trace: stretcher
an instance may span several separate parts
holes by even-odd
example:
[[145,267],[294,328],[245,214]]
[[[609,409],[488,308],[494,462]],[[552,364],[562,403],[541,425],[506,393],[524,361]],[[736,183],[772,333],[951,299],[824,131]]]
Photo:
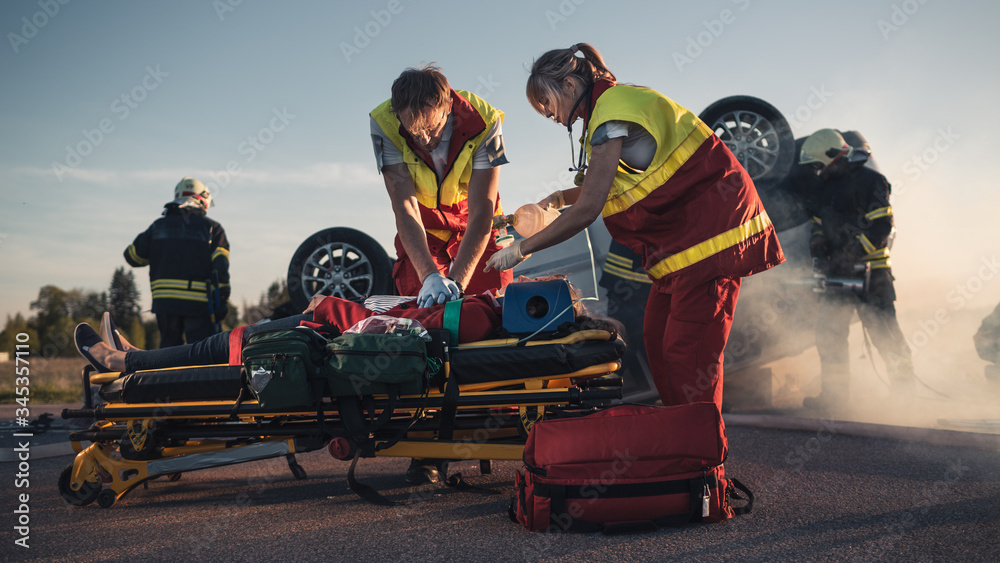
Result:
[[[431,331],[435,341],[427,350],[441,365],[437,375],[421,395],[342,397],[325,397],[309,408],[265,409],[245,393],[246,379],[243,366],[216,365],[121,373],[94,373],[88,365],[83,374],[86,402],[84,408],[63,410],[62,417],[97,420],[89,429],[70,435],[77,457],[60,474],[58,489],[67,502],[80,507],[94,502],[107,509],[142,482],[163,476],[175,481],[183,472],[284,456],[295,479],[305,479],[306,473],[296,461],[295,454],[326,448],[333,458],[352,462],[347,483],[364,498],[366,487],[352,478],[358,459],[376,456],[480,461],[481,472],[489,473],[491,460],[521,460],[530,425],[544,418],[579,416],[608,406],[621,398],[621,378],[616,374],[626,345],[613,332],[583,329],[556,338],[524,342],[515,338],[475,342],[449,347],[447,335]],[[103,404],[90,403],[90,385],[100,385]]]

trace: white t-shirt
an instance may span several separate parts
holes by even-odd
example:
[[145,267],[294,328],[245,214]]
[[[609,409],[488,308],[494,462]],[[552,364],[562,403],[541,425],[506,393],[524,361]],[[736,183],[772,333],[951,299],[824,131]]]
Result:
[[[473,169],[485,169],[507,163],[503,144],[501,123],[498,119],[474,155],[472,165]],[[403,163],[404,159],[401,152],[386,135],[376,120],[372,117],[370,121],[371,134],[377,165],[380,172],[386,166]],[[442,136],[441,142],[430,154],[439,182],[443,179],[452,136],[454,131],[453,120],[453,114],[449,114]]]
[[591,140],[591,146],[601,145],[609,139],[624,137],[622,145],[621,160],[630,167],[639,171],[644,171],[651,163],[655,155],[657,146],[655,139],[647,130],[637,123],[625,121],[608,121],[597,127]]

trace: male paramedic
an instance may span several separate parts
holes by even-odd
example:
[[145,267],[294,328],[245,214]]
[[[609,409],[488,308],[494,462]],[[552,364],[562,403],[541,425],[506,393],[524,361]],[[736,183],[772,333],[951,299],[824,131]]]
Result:
[[[398,293],[404,296],[417,296],[419,308],[502,288],[512,281],[512,272],[483,272],[486,261],[498,251],[491,218],[502,213],[498,192],[499,166],[506,163],[501,128],[503,113],[470,92],[452,90],[447,79],[436,66],[428,65],[418,69],[405,69],[391,85],[391,98],[371,111],[371,134],[377,165],[383,177],[395,217],[397,232],[394,243],[397,255],[393,275]],[[447,460],[413,459],[404,477],[410,483],[437,482],[447,470]]]
[[397,229],[395,244],[397,259],[393,271],[397,291],[404,296],[416,295],[421,307],[457,299],[464,293],[472,295],[503,287],[513,279],[510,272],[482,272],[486,262],[498,249],[491,218],[502,213],[498,193],[499,166],[506,163],[501,128],[503,113],[470,92],[452,90],[447,79],[435,65],[405,69],[392,84],[391,98],[371,111],[371,133],[376,160],[391,201]]

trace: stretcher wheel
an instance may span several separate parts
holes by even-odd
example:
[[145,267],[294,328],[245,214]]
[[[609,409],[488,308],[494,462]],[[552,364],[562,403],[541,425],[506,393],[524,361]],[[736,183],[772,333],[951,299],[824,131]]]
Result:
[[61,496],[69,503],[76,506],[85,506],[97,499],[101,490],[101,484],[85,481],[79,490],[73,491],[70,486],[72,478],[73,465],[71,464],[61,472],[58,482],[58,486]]
[[110,508],[116,501],[117,497],[115,493],[110,489],[103,489],[97,496],[97,501],[98,505],[102,508]]
[[181,472],[177,472],[175,473],[171,473],[167,475],[167,477],[168,481],[173,482],[179,481],[182,477],[183,473]]
[[339,460],[348,460],[354,457],[356,449],[354,444],[348,438],[341,436],[335,436],[329,443],[327,447],[331,456]]
[[479,464],[481,475],[488,475],[492,474],[492,460],[480,460]]

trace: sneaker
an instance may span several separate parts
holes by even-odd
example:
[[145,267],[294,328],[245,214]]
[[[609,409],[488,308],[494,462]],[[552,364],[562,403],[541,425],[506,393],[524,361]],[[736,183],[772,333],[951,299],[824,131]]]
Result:
[[415,484],[437,483],[442,481],[447,475],[448,460],[434,459],[425,459],[413,458],[405,473],[404,478],[408,483]]
[[122,351],[126,350],[120,333],[111,317],[109,312],[105,312],[102,317],[99,330],[100,335],[104,343],[117,350]]
[[102,342],[101,337],[87,323],[81,323],[75,328],[74,335],[74,342],[79,353],[99,372],[106,373],[111,371],[107,366],[96,360],[90,352],[90,348],[98,343]]

